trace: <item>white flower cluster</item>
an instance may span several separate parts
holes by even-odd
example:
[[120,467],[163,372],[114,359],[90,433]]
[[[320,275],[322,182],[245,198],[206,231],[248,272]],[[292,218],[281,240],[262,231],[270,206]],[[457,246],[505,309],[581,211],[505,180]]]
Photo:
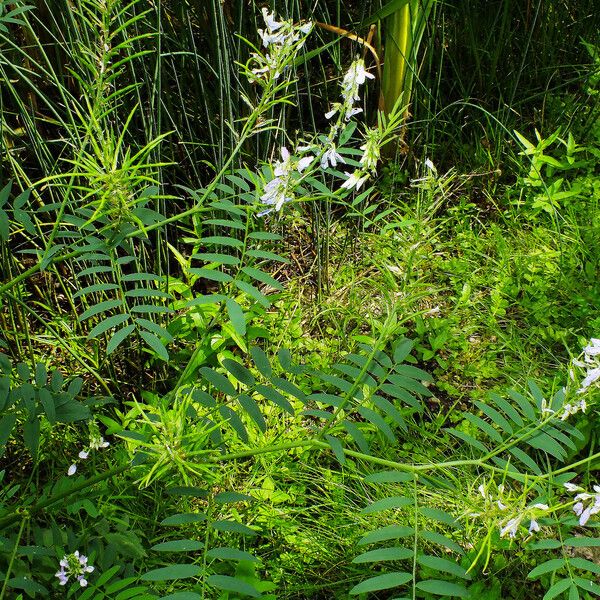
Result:
[[[507,535],[511,538],[515,538],[523,521],[529,520],[528,534],[530,535],[541,530],[537,519],[541,513],[549,510],[549,506],[541,503],[536,503],[526,507],[513,510],[504,502],[508,502],[504,493],[505,489],[503,484],[497,486],[498,496],[492,495],[483,483],[477,488],[485,503],[485,513],[471,513],[471,516],[480,516],[484,514],[488,515],[492,514],[496,511],[510,515],[499,519],[500,537],[504,537]],[[519,512],[516,516],[512,516],[515,512]]]
[[[91,450],[99,450],[107,447],[111,444],[101,436],[97,425],[92,422],[89,426],[89,444],[87,449],[82,450],[78,453],[78,457],[83,460],[87,459]],[[77,463],[73,463],[69,468],[67,472],[68,477],[75,474],[77,470]]]
[[248,71],[248,76],[251,82],[262,82],[272,77],[277,80],[285,68],[289,66],[292,58],[300,47],[304,44],[307,35],[311,32],[313,24],[309,22],[298,25],[289,20],[277,21],[274,13],[269,13],[267,8],[263,8],[262,12],[265,25],[265,30],[259,28],[258,32],[262,40],[264,48],[268,48],[270,53],[264,54],[258,52],[251,55],[251,60],[256,66]]
[[549,506],[542,503],[537,503],[527,507],[523,510],[519,509],[521,511],[517,515],[503,522],[500,527],[500,537],[504,537],[508,534],[510,538],[515,538],[521,524],[523,520],[529,520],[528,532],[530,535],[540,531],[540,526],[536,518],[540,513],[549,510]]
[[[264,193],[261,197],[262,202],[267,205],[272,205],[276,211],[280,210],[284,203],[294,200],[294,189],[298,183],[294,176],[296,172],[301,173],[311,164],[314,159],[312,155],[298,159],[294,158],[286,148],[282,147],[280,152],[282,160],[275,163],[272,168],[275,177],[264,186]],[[262,216],[272,211],[274,209],[269,209],[258,214],[258,216]]]
[[582,394],[594,383],[600,380],[600,339],[592,338],[587,346],[583,350],[583,361],[573,361],[573,364],[578,367],[586,369],[586,375],[584,379],[581,383],[577,393]]
[[80,555],[79,551],[75,551],[74,554],[66,555],[59,561],[60,569],[55,575],[59,580],[60,585],[63,586],[67,584],[70,577],[74,576],[79,583],[81,587],[85,587],[89,584],[86,579],[86,575],[94,571],[94,567],[88,564],[88,557],[84,555]]
[[352,64],[344,76],[341,84],[342,90],[342,103],[334,103],[332,107],[325,115],[328,120],[338,113],[347,121],[353,116],[362,112],[361,108],[354,107],[354,102],[360,99],[359,92],[360,86],[364,84],[367,78],[374,79],[374,75],[368,72],[365,67],[364,60],[358,57]]
[[600,512],[600,485],[594,485],[593,488],[595,493],[588,493],[583,488],[571,483],[565,483],[564,486],[570,493],[578,492],[574,498],[573,510],[579,518],[579,526],[585,526],[591,516]]

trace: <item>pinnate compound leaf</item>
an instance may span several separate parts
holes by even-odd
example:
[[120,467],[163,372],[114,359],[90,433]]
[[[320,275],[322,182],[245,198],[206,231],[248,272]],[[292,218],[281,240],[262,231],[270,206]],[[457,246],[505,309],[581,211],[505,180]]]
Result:
[[234,396],[236,393],[235,387],[231,383],[225,376],[208,367],[202,367],[199,371],[209,383],[219,391],[229,396]]
[[346,458],[343,446],[339,439],[335,437],[330,435],[325,436],[335,456],[338,461],[342,466],[346,464]]
[[198,593],[186,591],[177,592],[160,597],[160,600],[202,600],[202,596]]
[[199,566],[191,564],[177,564],[162,568],[154,569],[141,576],[141,580],[146,581],[164,581],[180,579],[198,576],[201,572],[201,568]]
[[431,579],[432,580],[427,580],[416,583],[416,587],[421,590],[435,595],[444,596],[465,598],[469,596],[468,590],[462,585],[454,583],[448,581]]
[[412,574],[405,572],[394,572],[374,577],[364,581],[350,589],[350,595],[357,595],[365,593],[374,592],[394,588],[403,585],[412,580]]
[[260,597],[261,593],[248,583],[240,579],[234,577],[223,575],[211,575],[207,580],[208,584],[221,590],[232,592],[246,596],[253,597]]

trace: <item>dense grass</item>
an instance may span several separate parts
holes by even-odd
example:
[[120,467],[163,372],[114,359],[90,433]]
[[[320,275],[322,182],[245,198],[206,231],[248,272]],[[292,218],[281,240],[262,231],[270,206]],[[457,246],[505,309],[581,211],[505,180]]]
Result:
[[[404,2],[315,2],[314,9],[299,0],[276,4],[290,38],[280,53],[279,74],[256,71],[265,3],[212,0],[195,4],[48,0],[29,6],[0,3],[0,599],[591,598],[597,596],[597,341],[580,351],[600,334],[599,32],[594,2],[434,2],[407,65],[412,75],[412,103],[378,117],[380,79],[361,84],[358,101],[341,89],[357,56],[394,88],[383,45],[401,44],[393,12]],[[279,177],[293,200],[266,214],[264,200]],[[369,139],[383,147],[377,174],[364,163]],[[320,169],[319,160],[331,142],[347,163]],[[316,21],[304,44],[289,42],[306,20]],[[353,169],[366,179],[361,190],[347,189]],[[342,92],[344,104],[330,120],[325,115]],[[357,105],[364,112],[346,120],[342,114]],[[304,172],[299,157],[316,155]]]

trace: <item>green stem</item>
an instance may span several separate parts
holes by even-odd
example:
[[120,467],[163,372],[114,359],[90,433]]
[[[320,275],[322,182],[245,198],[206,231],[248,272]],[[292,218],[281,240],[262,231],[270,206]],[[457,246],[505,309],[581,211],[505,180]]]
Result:
[[28,516],[23,514],[20,527],[15,541],[14,546],[8,566],[5,577],[4,583],[2,589],[0,593],[0,600],[4,598],[10,576],[14,562],[19,545],[23,532],[25,524],[27,520]]

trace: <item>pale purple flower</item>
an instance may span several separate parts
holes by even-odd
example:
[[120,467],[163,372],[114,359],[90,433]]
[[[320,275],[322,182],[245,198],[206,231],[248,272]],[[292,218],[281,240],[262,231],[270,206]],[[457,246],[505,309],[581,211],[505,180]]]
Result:
[[584,488],[582,488],[572,483],[564,483],[564,487],[568,490],[566,491],[573,492],[580,491]]
[[540,527],[538,523],[535,519],[531,519],[531,520],[528,532],[531,534],[535,532],[539,532],[540,531]]
[[78,455],[80,459],[87,459],[89,455],[89,452],[84,450],[81,450]]
[[77,469],[77,465],[76,464],[72,464],[68,469],[67,474],[69,476],[71,476],[75,474]]
[[59,580],[59,585],[65,586],[71,576],[75,577],[81,587],[86,587],[88,583],[86,575],[94,571],[94,567],[88,564],[88,557],[84,555],[80,555],[79,551],[75,551],[74,554],[66,555],[59,561],[60,569],[55,575]]
[[276,31],[282,27],[285,23],[276,21],[274,12],[270,14],[269,13],[267,8],[263,6],[262,10],[263,18],[265,22],[267,28],[272,32]]
[[516,517],[509,520],[504,527],[500,530],[500,537],[505,537],[508,532],[510,538],[515,538],[521,519],[520,517]]

